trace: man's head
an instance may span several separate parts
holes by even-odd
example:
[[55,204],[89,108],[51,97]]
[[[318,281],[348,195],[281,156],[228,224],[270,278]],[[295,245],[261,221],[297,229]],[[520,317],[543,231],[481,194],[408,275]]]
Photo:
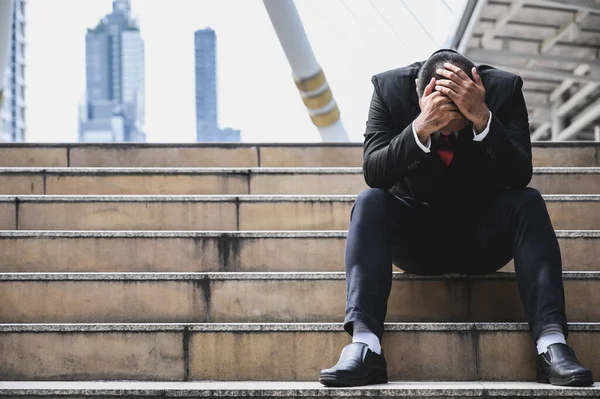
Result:
[[[433,53],[425,63],[421,67],[418,73],[417,88],[417,93],[420,99],[423,95],[425,88],[432,78],[439,79],[448,79],[436,73],[437,68],[444,69],[444,63],[448,62],[458,67],[465,72],[470,79],[473,80],[471,69],[475,66],[473,62],[456,51],[449,49],[442,49]],[[469,124],[469,120],[461,114],[461,118],[453,120],[445,127],[441,129],[444,132],[449,132],[461,130]]]

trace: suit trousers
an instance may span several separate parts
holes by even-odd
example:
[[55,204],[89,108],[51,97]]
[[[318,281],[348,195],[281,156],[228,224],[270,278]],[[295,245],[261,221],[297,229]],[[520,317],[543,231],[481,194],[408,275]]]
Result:
[[392,282],[392,264],[413,275],[432,276],[453,273],[472,275],[487,274],[497,271],[514,258],[517,285],[534,341],[546,325],[555,324],[562,326],[565,336],[568,335],[562,274],[561,256],[558,241],[543,198],[537,189],[529,188],[503,190],[478,206],[467,206],[459,210],[426,204],[409,198],[398,197],[383,189],[371,188],[361,192],[353,206],[345,251],[346,291],[347,297],[344,329],[352,335],[354,321],[361,321],[381,339]]

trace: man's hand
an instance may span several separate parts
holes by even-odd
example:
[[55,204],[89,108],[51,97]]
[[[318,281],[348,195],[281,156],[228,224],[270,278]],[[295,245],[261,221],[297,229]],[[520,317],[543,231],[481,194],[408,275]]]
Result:
[[439,69],[435,71],[439,74],[449,79],[438,79],[434,89],[448,96],[456,105],[461,113],[474,124],[475,129],[479,132],[483,131],[487,125],[489,117],[489,111],[485,103],[485,89],[475,67],[471,70],[474,80],[471,80],[465,72],[456,66],[446,62],[444,65],[446,69]]
[[433,92],[436,82],[435,78],[432,78],[428,85],[425,87],[423,95],[419,100],[421,111],[420,115],[414,121],[415,128],[417,135],[422,143],[426,143],[429,136],[447,125],[453,120],[461,117],[459,110],[450,98],[440,92]]

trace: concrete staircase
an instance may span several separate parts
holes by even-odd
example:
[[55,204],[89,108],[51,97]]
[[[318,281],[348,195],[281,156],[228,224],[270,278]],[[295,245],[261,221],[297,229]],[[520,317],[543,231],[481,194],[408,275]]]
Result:
[[[11,397],[219,397],[258,396],[262,397],[387,396],[444,398],[453,397],[600,397],[600,387],[568,389],[533,383],[535,353],[520,304],[512,263],[494,275],[467,278],[456,276],[425,278],[395,273],[384,340],[390,380],[397,382],[382,386],[332,390],[317,383],[319,369],[333,365],[349,338],[342,328],[345,300],[343,253],[350,210],[356,194],[366,187],[360,169],[363,150],[359,144],[305,145],[28,145],[0,144],[0,396]],[[600,151],[598,144],[535,144],[533,185],[544,194],[561,244],[568,315],[571,322],[570,342],[582,362],[600,376]]]

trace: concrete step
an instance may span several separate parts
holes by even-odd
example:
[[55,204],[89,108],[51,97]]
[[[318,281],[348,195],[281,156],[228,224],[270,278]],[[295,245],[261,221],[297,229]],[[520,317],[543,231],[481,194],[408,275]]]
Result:
[[[360,168],[255,168],[249,169],[233,168],[32,168],[0,168],[0,194],[5,195],[105,195],[109,194],[118,195],[134,194],[139,195],[158,195],[225,194],[229,195],[250,194],[262,195],[267,194],[289,194],[300,195],[323,194],[327,195],[356,194],[367,187]],[[600,168],[535,168],[533,177],[530,187],[535,187],[543,193],[554,194],[600,194]]]
[[238,381],[217,382],[213,381],[167,382],[145,381],[85,381],[79,382],[57,381],[7,381],[0,383],[0,396],[9,396],[16,397],[31,396],[48,398],[53,397],[86,397],[90,396],[115,397],[203,397],[207,398],[226,397],[262,397],[282,398],[350,397],[359,398],[370,397],[385,398],[400,397],[440,399],[473,397],[478,398],[510,397],[587,398],[600,398],[600,384],[585,388],[567,388],[529,382],[495,382],[491,381],[443,382],[391,382],[386,384],[348,389],[324,387],[317,382],[300,382],[284,381],[280,382]]
[[[337,361],[341,350],[350,340],[340,324],[321,323],[305,324],[278,323],[273,324],[0,324],[0,380],[162,380],[173,381],[206,380],[229,381],[235,380],[316,381],[320,369],[330,367]],[[535,349],[527,325],[523,323],[403,323],[386,325],[383,343],[390,380],[421,381],[532,381],[535,377]],[[571,323],[568,341],[583,364],[592,369],[595,376],[600,375],[600,327],[599,323]]]
[[[333,273],[52,273],[22,273],[0,274],[0,323],[35,323],[198,322],[343,322],[345,311],[345,273]],[[462,276],[419,277],[396,272],[388,305],[388,322],[526,321],[515,278],[514,273],[501,273],[469,278]],[[600,320],[600,307],[591,305],[600,303],[600,272],[565,272],[563,277],[569,321],[591,322]]]
[[[350,212],[356,196],[246,196],[18,196],[0,196],[0,230],[201,230],[345,230],[349,227]],[[600,195],[544,195],[555,229],[600,229]]]
[[[138,232],[122,231],[0,231],[0,272],[309,272],[344,271],[345,231],[239,232],[235,231],[209,232],[177,231],[142,231]],[[563,261],[563,271],[600,271],[600,230],[569,231],[557,230]],[[514,270],[511,262],[504,270],[509,271]]]
[[[362,167],[362,143],[302,143],[280,144],[138,144],[131,143],[115,144],[38,144],[9,143],[0,145],[0,167],[190,167]],[[561,143],[533,143],[533,166],[557,166],[587,167],[600,166],[599,147],[598,143],[565,142]]]

